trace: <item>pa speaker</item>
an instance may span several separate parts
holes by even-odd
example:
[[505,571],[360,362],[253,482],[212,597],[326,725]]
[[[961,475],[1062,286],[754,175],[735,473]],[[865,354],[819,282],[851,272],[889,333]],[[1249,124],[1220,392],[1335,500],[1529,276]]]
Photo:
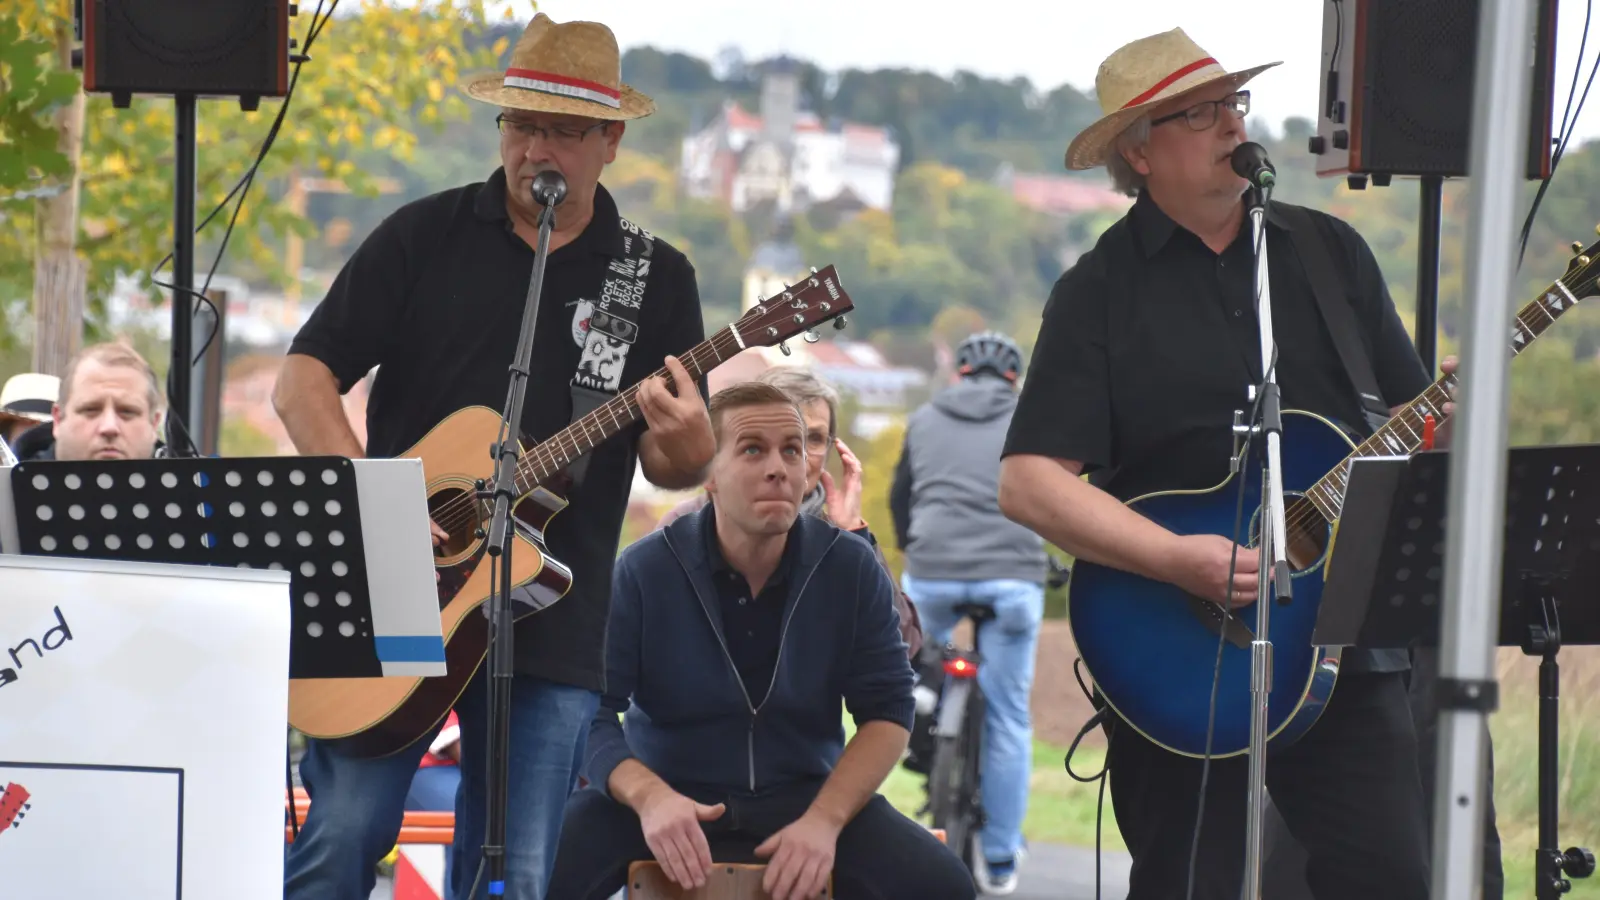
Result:
[[288,90],[290,49],[289,18],[294,12],[289,0],[77,0],[77,25],[83,45],[82,62],[85,92],[112,94],[115,106],[126,106],[133,94],[188,95],[199,97],[238,97],[245,109],[255,109],[261,97],[284,96]]
[[[1358,184],[1369,174],[1381,186],[1393,175],[1467,177],[1480,11],[1479,0],[1325,0],[1318,133],[1309,140],[1319,176],[1347,174]],[[1533,45],[1530,115],[1526,127],[1526,178],[1547,178],[1551,162],[1556,0],[1536,0],[1536,23],[1529,38]]]

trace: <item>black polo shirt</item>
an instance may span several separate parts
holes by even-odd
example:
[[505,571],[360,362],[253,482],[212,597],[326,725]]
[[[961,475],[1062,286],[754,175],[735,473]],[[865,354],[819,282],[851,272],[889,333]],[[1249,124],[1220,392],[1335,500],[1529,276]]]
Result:
[[721,552],[715,525],[715,508],[705,531],[706,550],[716,591],[726,647],[752,704],[757,708],[763,703],[773,680],[780,650],[782,626],[789,586],[800,539],[799,518],[790,530],[778,565],[758,595],[754,595],[746,578],[729,563]]
[[[1096,483],[1123,501],[1153,491],[1212,488],[1228,475],[1233,410],[1248,408],[1246,391],[1262,374],[1255,298],[1251,223],[1247,215],[1235,240],[1219,255],[1171,219],[1144,193],[1131,208],[1056,284],[1049,299],[1003,453],[1032,454],[1082,462]],[[1266,237],[1274,330],[1279,349],[1277,375],[1284,408],[1317,413],[1341,423],[1362,438],[1369,433],[1358,398],[1325,325],[1283,219],[1268,211]],[[1395,309],[1371,249],[1348,224],[1318,211],[1306,210],[1342,275],[1341,289],[1353,307],[1385,401],[1391,406],[1410,401],[1431,383]],[[1406,664],[1403,651],[1347,652],[1347,670],[1400,671]]]
[[[367,412],[367,454],[378,458],[400,456],[451,413],[473,404],[502,410],[524,311],[535,252],[513,230],[505,205],[506,177],[499,169],[486,181],[438,193],[403,206],[381,223],[351,257],[288,351],[317,357],[331,368],[343,393],[378,365]],[[567,596],[550,608],[520,621],[515,634],[516,671],[596,690],[604,688],[603,652],[612,570],[635,468],[642,421],[593,450],[585,479],[546,534],[551,554],[571,568],[575,583]],[[623,255],[623,235],[614,201],[604,187],[598,188],[592,221],[576,239],[550,254],[545,274],[521,429],[531,441],[544,440],[571,422],[571,382],[580,354],[588,303],[598,297],[608,259]],[[628,355],[622,382],[624,389],[662,366],[666,355],[683,353],[705,338],[694,269],[683,254],[658,237],[639,315],[639,339]]]

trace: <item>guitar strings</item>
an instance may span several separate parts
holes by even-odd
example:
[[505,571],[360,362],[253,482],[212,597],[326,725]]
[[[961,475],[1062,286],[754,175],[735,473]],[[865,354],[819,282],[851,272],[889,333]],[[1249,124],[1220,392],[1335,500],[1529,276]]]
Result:
[[[1359,445],[1330,472],[1305,491],[1291,506],[1287,527],[1309,534],[1315,526],[1327,524],[1338,518],[1343,506],[1343,493],[1325,484],[1331,479],[1344,479],[1347,485],[1349,464],[1354,458],[1381,455],[1383,446],[1392,448],[1396,442],[1412,453],[1421,443],[1425,422],[1417,407],[1425,402],[1424,408],[1441,420],[1442,403],[1451,401],[1450,388],[1456,387],[1457,377],[1452,373],[1438,379]],[[1515,317],[1515,322],[1528,337],[1513,348],[1518,352],[1543,333],[1571,304],[1551,310],[1544,301],[1558,289],[1571,294],[1559,279],[1550,285],[1540,298],[1530,302]],[[1332,516],[1331,520],[1318,505],[1314,494],[1320,490]],[[1535,307],[1543,314],[1543,319],[1526,319]],[[1403,426],[1409,435],[1402,433],[1396,422]]]
[[[579,446],[574,432],[581,430],[592,448],[596,445],[584,424],[587,417],[571,424],[526,454],[518,462],[512,481],[519,496],[537,486],[539,482],[584,452]],[[464,492],[441,506],[435,513],[435,520],[448,533],[464,525],[471,525],[481,518],[474,509],[481,499],[472,494]],[[639,387],[635,384],[596,409],[595,413],[608,412],[615,423],[621,425],[617,407],[627,416],[630,424],[637,419],[633,404]],[[728,343],[720,331],[711,340],[685,354],[686,366],[694,377],[703,376],[705,367],[698,355],[708,349],[717,356],[719,361],[724,358],[718,344]],[[554,450],[545,449],[553,445],[566,455],[563,443],[570,443],[573,453],[565,460],[560,460]],[[523,487],[524,470],[537,467],[534,484]],[[657,370],[652,376],[667,376],[666,368]],[[449,520],[448,525],[439,516]]]
[[[512,481],[519,496],[535,488],[544,480],[587,451],[577,442],[580,433],[591,450],[610,436],[603,436],[597,443],[587,422],[591,415],[598,420],[602,412],[610,414],[615,425],[622,426],[622,417],[626,415],[629,425],[637,420],[636,400],[639,384],[635,383],[597,408],[591,414],[569,425],[525,454],[518,460]],[[483,502],[471,492],[465,491],[435,509],[433,518],[448,534],[456,534],[461,527],[475,525],[482,519],[477,504]],[[710,339],[685,354],[683,360],[692,378],[704,377],[708,368],[700,357],[707,352],[715,356],[718,364],[739,351],[739,343],[730,329],[725,328]],[[664,366],[647,377],[671,377]],[[524,486],[524,477],[531,473],[533,482]],[[604,435],[604,425],[599,430]]]

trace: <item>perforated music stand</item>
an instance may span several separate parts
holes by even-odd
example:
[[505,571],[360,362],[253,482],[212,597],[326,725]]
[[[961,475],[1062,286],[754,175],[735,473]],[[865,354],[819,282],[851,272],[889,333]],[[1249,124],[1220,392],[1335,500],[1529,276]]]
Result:
[[[1600,645],[1600,444],[1514,448],[1509,452],[1499,645],[1521,648],[1526,655],[1540,657],[1539,836],[1536,864],[1536,898],[1559,898],[1565,876],[1586,877],[1595,870],[1594,858],[1586,848],[1557,849],[1559,652],[1562,645]],[[1372,649],[1438,645],[1449,463],[1448,451],[1430,451],[1415,456],[1354,459],[1312,643],[1323,646],[1358,646]],[[1485,695],[1461,694],[1470,687],[1441,678],[1439,690],[1451,692],[1453,700],[1492,711],[1498,699],[1494,690]]]
[[[15,516],[17,552],[33,555],[287,570],[291,574],[292,624],[290,678],[380,677],[387,675],[441,675],[445,673],[438,602],[432,583],[431,562],[418,563],[416,546],[367,547],[371,523],[388,518],[363,509],[363,501],[404,502],[407,498],[382,498],[361,489],[357,464],[421,467],[416,461],[352,460],[340,457],[266,457],[87,461],[28,461],[10,469],[9,487]],[[412,506],[412,529],[426,534],[426,508],[418,470]],[[389,579],[389,595],[375,606],[373,584]],[[393,590],[396,569],[408,569],[412,584]],[[425,536],[419,549],[428,554]]]

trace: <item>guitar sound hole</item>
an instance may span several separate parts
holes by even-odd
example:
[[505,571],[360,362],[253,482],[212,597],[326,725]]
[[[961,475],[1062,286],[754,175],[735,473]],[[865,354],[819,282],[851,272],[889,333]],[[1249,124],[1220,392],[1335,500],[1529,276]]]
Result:
[[[1285,492],[1285,502],[1287,509],[1286,521],[1289,539],[1286,554],[1291,570],[1296,576],[1316,567],[1324,557],[1330,535],[1330,529],[1320,516],[1311,515],[1304,506],[1310,502],[1303,499],[1303,495],[1295,492]],[[1254,512],[1249,523],[1249,542],[1247,546],[1258,547],[1263,522],[1262,509],[1258,507]]]
[[430,496],[428,502],[430,518],[449,534],[443,544],[434,548],[434,555],[439,558],[451,558],[466,552],[477,542],[475,532],[480,527],[479,506],[468,489],[446,488]]

